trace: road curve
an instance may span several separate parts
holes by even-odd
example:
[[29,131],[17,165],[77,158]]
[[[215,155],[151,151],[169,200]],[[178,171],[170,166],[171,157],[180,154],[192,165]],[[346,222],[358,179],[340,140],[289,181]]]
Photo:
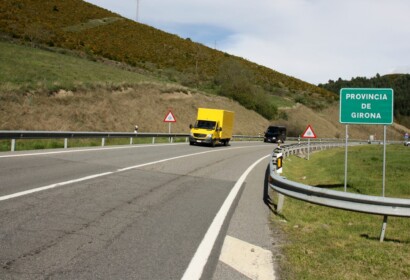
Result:
[[[271,153],[273,145],[261,143],[235,142],[229,147],[211,148],[184,144],[140,145],[87,149],[5,153],[0,154],[0,279],[181,279],[186,271],[206,233],[226,199],[243,173],[253,164]],[[204,268],[205,275],[212,275],[217,265],[224,237],[222,232]],[[258,169],[259,174],[250,174],[249,178],[263,178],[266,174]],[[269,158],[264,158],[259,165],[265,169]],[[260,185],[260,199],[262,204],[263,185]],[[225,224],[221,229],[226,232],[229,225]],[[245,186],[252,183],[245,178]],[[234,212],[231,206],[229,216]]]

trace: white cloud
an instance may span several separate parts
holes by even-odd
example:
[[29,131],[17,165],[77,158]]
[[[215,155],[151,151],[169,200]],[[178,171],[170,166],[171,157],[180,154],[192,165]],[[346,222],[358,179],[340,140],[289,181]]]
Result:
[[[339,78],[348,79],[358,76],[374,76],[377,72],[381,75],[401,71],[408,73],[410,68],[410,19],[410,1],[404,0],[259,0],[252,1],[234,0],[176,0],[172,1],[158,0],[140,0],[139,13],[139,21],[185,38],[189,37],[211,47],[216,45],[218,49],[247,59],[266,66],[283,73],[316,84]],[[94,3],[132,19],[136,19],[137,0],[89,0],[88,2]]]

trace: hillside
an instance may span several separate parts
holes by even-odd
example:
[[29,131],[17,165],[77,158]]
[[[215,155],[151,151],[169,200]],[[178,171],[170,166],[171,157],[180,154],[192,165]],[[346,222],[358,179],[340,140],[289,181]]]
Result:
[[56,0],[39,1],[33,0],[2,0],[0,4],[0,33],[18,40],[28,42],[33,46],[46,46],[50,49],[62,48],[76,51],[91,59],[97,60],[101,57],[126,64],[168,80],[179,83],[185,86],[234,99],[247,108],[255,111],[268,119],[276,118],[277,108],[272,97],[277,96],[286,97],[314,108],[324,108],[338,98],[333,93],[302,81],[235,56],[212,49],[197,43],[192,42],[189,38],[185,39],[130,20],[108,11],[79,0],[60,1]]
[[[302,133],[307,124],[312,124],[318,137],[343,137],[344,129],[338,122],[337,103],[319,113],[303,105],[284,99],[277,99],[276,102],[280,108],[282,119],[269,121],[253,111],[248,110],[232,99],[202,92],[174,83],[159,80],[154,77],[122,69],[117,64],[96,62],[74,56],[4,42],[0,42],[0,72],[4,75],[0,75],[0,130],[21,130],[106,131],[132,131],[135,124],[139,125],[140,131],[157,132],[168,132],[168,125],[162,121],[170,108],[178,121],[172,125],[172,131],[186,133],[190,123],[194,123],[197,107],[223,108],[235,111],[236,115],[234,133],[256,135],[263,132],[270,122],[288,125],[290,135],[296,136]],[[351,126],[351,137],[368,139],[368,133],[356,126]],[[388,139],[400,139],[401,134],[391,130]]]
[[269,122],[254,111],[247,110],[237,102],[227,98],[199,92],[175,83],[160,80],[150,76],[122,69],[115,64],[90,61],[82,58],[4,42],[0,42],[0,72],[4,75],[0,75],[0,130],[36,130],[111,131],[132,131],[136,123],[142,132],[168,132],[168,125],[162,121],[170,108],[178,121],[171,126],[173,132],[187,132],[189,124],[195,121],[197,107],[210,107],[227,108],[236,112],[235,133],[254,135],[264,130]]

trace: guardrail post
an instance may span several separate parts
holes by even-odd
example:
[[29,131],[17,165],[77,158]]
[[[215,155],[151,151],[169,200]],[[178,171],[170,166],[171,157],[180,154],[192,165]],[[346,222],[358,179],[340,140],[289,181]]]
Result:
[[152,140],[152,144],[155,144],[155,137],[153,137]]
[[385,233],[387,225],[387,218],[389,217],[385,215],[383,221],[381,232],[380,237],[380,242],[383,242],[384,241]]
[[133,143],[133,137],[130,137],[130,145],[134,144]]
[[278,194],[278,198],[277,211],[278,213],[282,213],[283,206],[284,204],[285,196],[283,194],[279,193]]
[[104,147],[105,145],[105,138],[103,136],[102,141],[102,142],[101,146]]
[[64,149],[67,149],[68,147],[68,138],[64,138]]
[[14,152],[15,151],[16,141],[17,140],[13,139],[11,141],[11,151]]

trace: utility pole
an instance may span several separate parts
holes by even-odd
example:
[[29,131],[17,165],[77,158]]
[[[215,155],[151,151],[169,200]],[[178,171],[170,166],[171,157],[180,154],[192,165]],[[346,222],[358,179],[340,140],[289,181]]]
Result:
[[140,0],[137,0],[137,4],[136,17],[136,22],[139,22],[139,4]]

